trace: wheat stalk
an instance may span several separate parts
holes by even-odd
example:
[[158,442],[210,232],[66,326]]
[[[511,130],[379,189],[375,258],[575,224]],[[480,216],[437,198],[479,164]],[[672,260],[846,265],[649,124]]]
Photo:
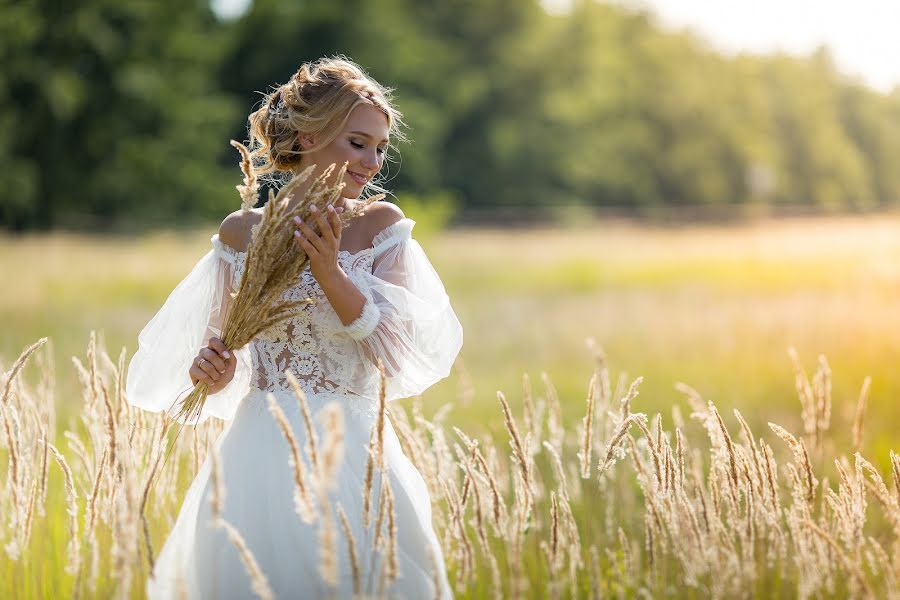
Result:
[[66,573],[74,574],[78,572],[80,565],[80,545],[78,541],[78,530],[79,514],[77,501],[78,497],[72,472],[65,458],[52,443],[48,443],[48,447],[64,474],[67,504],[67,511],[69,515],[69,527],[70,539],[67,551],[69,559],[66,566]]
[[267,394],[268,409],[275,419],[290,449],[290,462],[294,476],[294,509],[304,522],[311,523],[315,520],[315,514],[313,500],[309,488],[305,468],[297,441],[285,414],[273,394]]
[[226,532],[228,538],[238,551],[239,556],[251,580],[251,590],[262,600],[274,600],[274,595],[268,582],[258,563],[247,545],[243,537],[231,524],[224,520],[220,520],[219,524]]

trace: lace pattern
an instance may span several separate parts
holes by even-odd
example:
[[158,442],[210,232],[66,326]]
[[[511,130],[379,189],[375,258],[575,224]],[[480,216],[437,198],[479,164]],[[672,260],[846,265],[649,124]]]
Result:
[[[362,328],[371,330],[372,310],[375,303],[368,298],[363,312],[357,320],[345,327],[331,306],[323,290],[308,268],[301,273],[300,280],[283,294],[282,299],[295,301],[311,298],[315,303],[295,309],[292,317],[254,339],[250,345],[253,368],[250,386],[251,391],[279,393],[292,391],[283,372],[288,371],[294,374],[307,396],[347,397],[356,395],[337,383],[351,378],[352,361],[358,360],[352,336],[342,336],[337,333]],[[338,262],[351,279],[355,279],[360,271],[372,273],[374,246],[355,252],[338,250]],[[231,288],[236,291],[239,287],[245,268],[247,253],[230,248],[213,236],[214,251],[231,266]],[[346,403],[354,416],[372,416],[378,409],[370,399],[359,397],[359,400]],[[375,244],[388,240],[390,227],[375,237]],[[377,308],[373,319],[377,320]]]

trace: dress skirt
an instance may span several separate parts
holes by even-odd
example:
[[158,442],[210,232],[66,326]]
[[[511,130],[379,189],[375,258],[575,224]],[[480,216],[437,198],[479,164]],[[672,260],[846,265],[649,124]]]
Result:
[[[329,585],[320,574],[319,520],[306,524],[295,511],[293,474],[288,443],[267,404],[267,393],[253,388],[239,403],[234,419],[216,440],[224,479],[223,518],[240,533],[277,599],[352,598],[355,585],[346,536],[334,511],[338,585]],[[210,501],[212,458],[208,455],[188,490],[178,516],[147,581],[148,598],[243,599],[255,597],[250,578],[236,548],[223,529],[212,524]],[[419,472],[403,453],[389,419],[384,432],[385,469],[394,495],[398,575],[393,584],[384,586],[383,597],[419,599],[452,598],[442,553],[432,525],[429,492]],[[339,504],[346,513],[355,546],[363,597],[378,597],[382,578],[385,548],[375,549],[374,528],[380,482],[377,473],[372,493],[370,527],[363,527],[363,492],[369,441],[378,416],[374,406],[356,397],[330,392],[307,396],[321,447],[325,427],[317,415],[329,402],[337,402],[344,414],[344,450],[334,486],[328,493],[332,510]],[[308,476],[313,471],[304,448],[308,433],[294,393],[277,391],[274,396],[284,411],[299,445]]]

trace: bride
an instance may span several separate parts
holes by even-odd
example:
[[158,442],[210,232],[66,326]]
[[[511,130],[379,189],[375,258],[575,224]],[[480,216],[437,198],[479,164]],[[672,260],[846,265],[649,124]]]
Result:
[[[126,389],[128,401],[147,410],[176,412],[172,402],[184,398],[197,381],[207,382],[210,392],[199,421],[213,416],[230,422],[215,443],[217,465],[208,457],[194,479],[146,586],[149,598],[247,598],[255,595],[294,598],[373,596],[416,598],[451,597],[442,553],[431,523],[430,497],[422,477],[402,451],[389,421],[383,424],[384,487],[393,499],[393,546],[388,558],[373,521],[382,483],[376,472],[370,501],[363,501],[370,439],[379,417],[380,361],[384,368],[386,401],[417,395],[448,374],[462,344],[462,330],[439,278],[411,231],[416,223],[390,202],[376,201],[342,230],[338,214],[355,206],[364,188],[380,189],[371,182],[383,164],[391,136],[400,138],[401,115],[391,104],[390,88],[382,87],[353,62],[339,56],[303,64],[287,83],[272,92],[249,118],[251,150],[259,175],[294,174],[312,164],[318,165],[309,182],[328,165],[348,163],[343,196],[307,223],[296,223],[295,241],[309,257],[309,266],[284,298],[315,301],[297,309],[289,320],[259,336],[244,348],[227,350],[219,338],[232,292],[238,289],[254,225],[262,219],[257,209],[229,214],[211,240],[212,248],[175,289],[139,336],[138,349],[130,364]],[[321,532],[328,519],[303,520],[295,508],[292,451],[268,403],[272,399],[284,413],[308,473],[311,469],[307,446],[309,432],[288,375],[295,377],[307,400],[317,439],[327,436],[321,416],[337,406],[344,419],[343,455],[322,509],[337,523],[332,570],[322,568]],[[227,528],[239,534],[265,582],[262,588],[250,575]],[[293,197],[304,197],[302,186]]]

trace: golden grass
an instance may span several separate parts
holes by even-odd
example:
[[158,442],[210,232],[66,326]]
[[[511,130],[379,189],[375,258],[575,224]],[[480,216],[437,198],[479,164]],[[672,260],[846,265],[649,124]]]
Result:
[[[514,408],[501,391],[496,395],[507,432],[505,439],[467,434],[460,422],[448,437],[446,406],[427,419],[417,398],[411,414],[399,406],[389,413],[406,452],[423,475],[432,497],[435,523],[454,586],[461,596],[559,597],[585,594],[595,585],[597,594],[666,595],[674,584],[686,595],[721,597],[818,596],[894,597],[900,568],[900,456],[889,452],[891,490],[879,469],[857,452],[850,459],[830,443],[831,419],[817,418],[800,436],[772,422],[769,426],[794,461],[779,462],[764,436],[758,438],[739,411],[735,411],[737,437],[716,405],[687,386],[681,386],[695,426],[673,409],[671,431],[664,424],[665,416],[631,412],[640,381],[612,386],[607,360],[595,347],[595,369],[588,384],[588,417],[550,407],[556,400],[549,377],[541,394],[523,378],[524,401]],[[92,337],[89,345],[79,426],[65,431],[70,457],[44,438],[46,422],[9,416],[32,415],[49,400],[21,374],[1,382],[10,388],[3,422],[10,428],[4,445],[18,453],[15,478],[11,459],[0,497],[4,513],[4,591],[19,598],[33,576],[34,545],[20,538],[21,515],[37,532],[49,531],[57,520],[68,521],[67,547],[60,546],[56,588],[74,594],[138,596],[152,564],[152,538],[163,539],[184,488],[220,427],[214,420],[195,429],[208,442],[200,447],[181,440],[173,446],[183,477],[174,469],[161,472],[156,492],[142,496],[156,471],[169,419],[130,407],[120,393],[101,401],[94,392],[109,388],[122,374]],[[342,459],[344,425],[332,404],[319,412],[325,433],[317,449],[319,465],[313,477],[320,504],[320,570],[326,581],[336,582],[339,560],[350,560],[356,588],[388,593],[398,575],[393,488],[382,478],[375,521],[376,547],[386,556],[377,573],[355,558],[355,545],[343,559],[337,554],[338,524],[325,494]],[[822,357],[809,376],[794,355],[797,393],[813,393],[820,418],[831,404],[831,369]],[[46,446],[62,469],[66,503],[34,509]],[[271,596],[264,574],[237,530],[218,517],[253,579],[257,596]],[[382,473],[382,435],[374,425],[370,456],[374,469]],[[215,469],[214,515],[221,515],[221,474]],[[814,467],[808,447],[834,464],[834,471]],[[593,457],[588,478],[582,478],[586,442]],[[137,543],[144,513],[149,533],[145,543]],[[285,461],[299,461],[300,448],[295,440]],[[350,531],[342,508],[336,507],[344,536]],[[515,413],[529,414],[522,428]],[[110,571],[91,566],[110,564]]]
[[[900,328],[897,218],[771,222],[764,226],[661,229],[611,224],[584,231],[456,231],[426,243],[466,328],[467,342],[455,375],[428,392],[425,407],[454,406],[426,416],[422,403],[403,401],[390,415],[402,444],[430,485],[435,521],[454,584],[461,581],[462,597],[485,597],[499,584],[507,595],[589,595],[592,584],[605,595],[674,588],[689,596],[723,595],[729,579],[755,597],[866,594],[857,571],[876,594],[886,598],[897,585],[897,534],[900,510],[900,465],[896,445],[899,343],[890,333]],[[31,526],[21,559],[0,558],[0,596],[25,598],[71,595],[76,578],[64,572],[70,535],[63,473],[52,464],[44,429],[70,465],[78,498],[83,561],[82,595],[112,596],[129,576],[134,596],[177,511],[181,496],[216,434],[215,420],[178,445],[174,472],[162,474],[145,507],[151,544],[116,548],[118,556],[136,555],[112,568],[113,533],[140,530],[125,524],[124,514],[141,515],[143,486],[151,479],[162,423],[126,411],[117,396],[113,360],[95,351],[78,370],[67,366],[94,325],[105,324],[110,348],[132,343],[137,331],[208,244],[209,232],[100,240],[65,234],[0,239],[0,262],[17,289],[0,300],[6,330],[0,360],[7,371],[23,347],[49,333],[55,343],[37,351],[11,388],[15,406],[4,408],[2,445],[9,463],[9,436],[22,457],[15,491],[2,479],[0,538],[9,547],[13,518]],[[503,412],[491,398],[501,388],[522,435],[539,430],[525,453],[534,474],[534,508],[517,545],[506,537],[519,529],[520,466],[510,458]],[[598,337],[621,371],[599,383],[592,421],[591,479],[580,478],[585,439],[585,381],[597,374],[596,361],[583,351],[586,334]],[[664,414],[613,442],[631,409],[623,406],[632,377],[622,370],[644,375],[636,416]],[[827,354],[832,404],[825,428],[826,396],[816,397],[817,354]],[[810,395],[800,396],[786,346],[795,345],[800,364],[811,363]],[[554,589],[549,589],[551,567],[540,543],[551,549],[552,491],[557,522]],[[777,423],[808,451],[795,461],[790,447],[764,424]],[[727,440],[704,398],[712,398],[730,439],[739,483],[735,486]],[[110,468],[110,413],[115,417],[117,469]],[[541,374],[535,390],[525,390],[522,371]],[[118,497],[129,472],[137,478],[133,493]],[[678,381],[691,381],[700,392],[679,385],[683,398],[670,391]],[[107,380],[108,404],[92,373]],[[130,458],[126,439],[145,455]],[[54,375],[54,355],[63,366]],[[86,535],[93,518],[95,536]]]

